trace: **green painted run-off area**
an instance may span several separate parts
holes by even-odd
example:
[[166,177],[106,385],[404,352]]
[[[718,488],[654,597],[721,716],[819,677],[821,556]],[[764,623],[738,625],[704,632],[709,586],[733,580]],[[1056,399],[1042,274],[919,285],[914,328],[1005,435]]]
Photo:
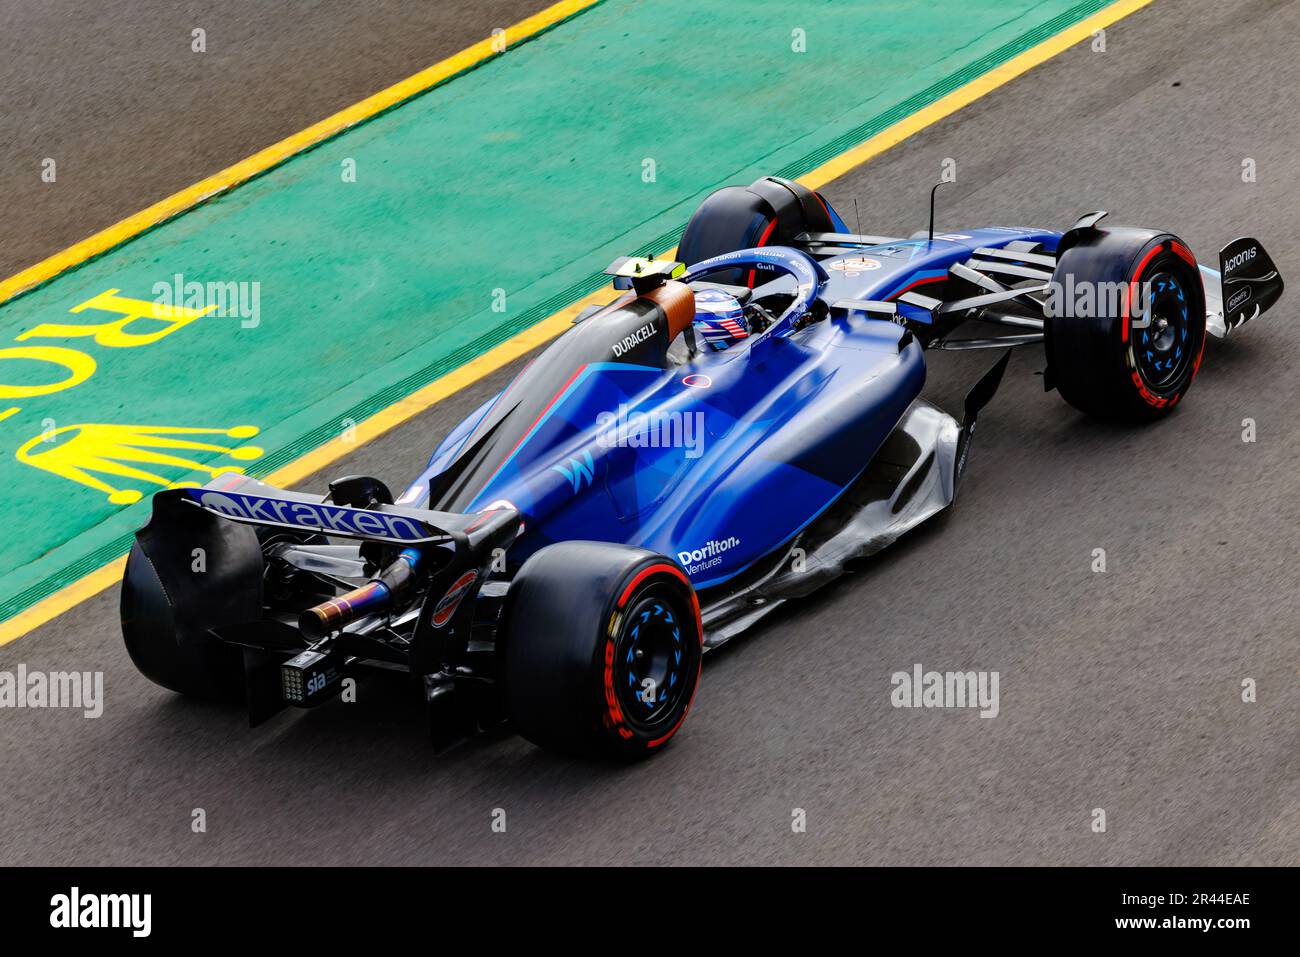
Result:
[[[265,475],[602,284],[601,269],[617,255],[671,248],[695,204],[713,188],[770,173],[796,177],[1107,4],[1104,0],[898,0],[855,4],[826,0],[607,0],[538,37],[0,308],[0,445],[5,495],[0,505],[0,619],[6,618],[124,552],[158,485],[140,474],[112,474],[142,448],[215,468],[234,464]],[[36,329],[43,324],[104,325],[123,319],[110,309],[71,310],[105,292],[152,303],[179,274],[185,282],[257,284],[257,322],[219,311],[182,324],[146,318],[118,326],[125,339]],[[217,447],[171,450],[150,446],[161,437],[86,425],[258,431],[163,436]],[[128,466],[174,481],[206,479],[182,465],[133,461]]]

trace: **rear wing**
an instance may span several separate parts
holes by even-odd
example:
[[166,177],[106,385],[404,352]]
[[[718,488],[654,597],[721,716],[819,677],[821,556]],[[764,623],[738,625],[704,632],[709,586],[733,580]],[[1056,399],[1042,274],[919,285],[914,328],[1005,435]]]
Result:
[[280,489],[241,475],[226,472],[203,487],[177,489],[172,492],[188,503],[220,517],[239,523],[408,546],[450,543],[458,539],[464,541],[475,530],[498,523],[485,521],[485,513],[465,514],[426,510],[383,504],[364,509],[331,504],[320,497]]
[[1243,237],[1228,244],[1220,251],[1218,271],[1203,265],[1199,266],[1204,281],[1207,316],[1207,331],[1218,338],[1222,338],[1252,319],[1256,318],[1276,303],[1284,291],[1284,283],[1274,263],[1258,239]]

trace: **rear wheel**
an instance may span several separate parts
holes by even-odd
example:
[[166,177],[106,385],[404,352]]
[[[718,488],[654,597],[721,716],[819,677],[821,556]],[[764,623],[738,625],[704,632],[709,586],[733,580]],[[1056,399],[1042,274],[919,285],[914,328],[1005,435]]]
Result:
[[244,690],[243,656],[239,648],[217,638],[211,630],[256,621],[261,617],[263,562],[257,536],[251,527],[222,520],[187,505],[170,491],[155,495],[153,519],[140,531],[128,557],[121,593],[120,611],[125,647],[137,669],[153,682],[184,695],[205,699],[239,700]]
[[[801,232],[834,232],[835,224],[829,206],[819,194],[795,182],[773,177],[764,177],[748,187],[730,186],[715,191],[702,202],[690,219],[678,248],[678,260],[689,266],[713,257],[744,249],[790,244]],[[754,270],[736,270],[729,274],[722,272],[715,274],[715,280],[736,285],[753,284]]]
[[501,631],[502,683],[507,713],[520,734],[538,745],[567,753],[630,760],[661,750],[679,729],[695,696],[702,656],[702,635],[698,603],[686,575],[675,562],[646,550],[595,542],[565,542],[540,550],[525,563],[510,585]]
[[[1052,381],[1066,402],[1096,417],[1145,423],[1170,413],[1186,393],[1198,370],[1206,339],[1205,297],[1199,271],[1187,246],[1168,233],[1120,227],[1107,230],[1091,230],[1060,254],[1053,278],[1055,306],[1045,323],[1045,342]],[[1141,307],[1145,298],[1149,306],[1149,315]]]

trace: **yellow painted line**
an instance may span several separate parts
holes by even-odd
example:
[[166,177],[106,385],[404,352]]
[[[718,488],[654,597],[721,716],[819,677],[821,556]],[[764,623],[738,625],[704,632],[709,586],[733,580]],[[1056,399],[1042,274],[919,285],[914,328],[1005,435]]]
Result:
[[[353,442],[337,438],[289,463],[265,478],[270,484],[288,486],[298,482],[427,409],[448,396],[476,382],[560,334],[583,308],[608,301],[611,291],[602,288],[567,307],[357,425]],[[817,189],[1087,38],[1155,0],[1120,0],[1112,5],[1049,38],[799,178],[804,185]],[[0,624],[0,647],[23,635],[120,580],[126,560],[117,559]],[[575,1],[556,5],[510,29],[509,36],[531,22],[552,15],[550,20],[533,28],[534,32],[592,3]],[[485,45],[481,43],[458,55],[452,61]],[[201,183],[177,196],[202,188]],[[73,247],[47,264],[80,247]],[[335,116],[351,114],[351,108]]]
[[[492,47],[496,39],[489,37],[366,99],[359,102],[119,222],[5,280],[0,281],[0,303],[93,258],[227,190],[242,183],[317,144],[412,97],[498,54]],[[595,0],[563,0],[505,29],[507,48],[599,2]]]
[[799,182],[813,189],[818,189],[923,129],[952,114],[1076,44],[1092,37],[1095,32],[1106,27],[1148,5],[1155,0],[1120,0],[1014,57],[998,67],[978,77],[857,146],[841,154],[800,178]]
[[97,569],[0,624],[0,647],[11,642],[120,581],[126,565],[126,557],[121,557]]

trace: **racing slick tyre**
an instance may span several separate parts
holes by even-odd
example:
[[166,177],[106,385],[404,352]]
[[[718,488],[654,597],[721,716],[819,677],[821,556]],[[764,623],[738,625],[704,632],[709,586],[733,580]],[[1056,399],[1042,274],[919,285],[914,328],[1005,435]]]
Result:
[[119,606],[126,650],[139,671],[155,683],[186,696],[212,700],[238,701],[244,690],[243,656],[239,647],[219,640],[209,629],[255,621],[261,617],[263,564],[258,538],[251,527],[223,521],[170,499],[165,491],[155,496],[153,519],[138,533],[127,560]]
[[[1050,379],[1065,400],[1083,412],[1104,419],[1147,423],[1171,412],[1189,388],[1199,368],[1206,339],[1205,293],[1194,257],[1186,245],[1170,233],[1126,227],[1083,230],[1077,241],[1060,252],[1053,276],[1055,304],[1046,317],[1044,338]],[[1139,296],[1149,289],[1150,317],[1143,320]],[[1094,308],[1078,308],[1090,299]]]
[[676,562],[646,550],[608,543],[573,541],[548,546],[527,559],[509,587],[500,630],[501,678],[507,715],[526,739],[545,748],[583,756],[635,760],[659,751],[679,729],[691,705],[698,684],[703,648],[699,604],[688,578]]
[[[678,249],[677,259],[689,266],[710,258],[739,250],[774,245],[787,245],[803,232],[834,232],[835,226],[828,205],[820,195],[796,182],[765,176],[748,187],[732,186],[720,188],[705,198],[688,222]],[[717,281],[753,285],[754,270],[736,270],[734,276],[719,272]]]

